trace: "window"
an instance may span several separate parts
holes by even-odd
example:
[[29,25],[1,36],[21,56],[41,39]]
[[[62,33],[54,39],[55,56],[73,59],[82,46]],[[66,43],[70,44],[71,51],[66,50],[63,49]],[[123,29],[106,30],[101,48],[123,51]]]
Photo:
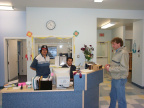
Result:
[[[57,57],[57,47],[55,46],[48,46],[48,57],[49,55],[50,59],[54,59],[55,57],[56,55]],[[38,51],[39,55],[40,54],[41,46],[39,46]]]

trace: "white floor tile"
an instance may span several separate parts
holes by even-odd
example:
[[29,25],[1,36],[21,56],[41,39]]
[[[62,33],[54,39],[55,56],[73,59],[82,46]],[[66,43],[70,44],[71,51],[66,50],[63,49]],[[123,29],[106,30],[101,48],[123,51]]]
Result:
[[100,85],[108,85],[105,83],[100,83]]
[[111,90],[111,88],[109,87],[103,87],[104,90]]
[[2,104],[2,99],[0,102],[0,107]]
[[139,104],[136,100],[132,99],[126,99],[127,103],[130,104]]
[[127,104],[127,108],[134,108],[131,104]]
[[144,104],[140,104],[143,106],[144,108]]
[[127,98],[125,99],[141,99],[139,96],[135,95],[130,95],[125,97]]
[[110,104],[110,100],[105,100],[109,103],[107,104]]
[[100,96],[99,101],[105,101],[105,100],[102,96],[101,98]]
[[135,88],[131,87],[130,88],[129,86],[124,88],[128,89],[133,89]]
[[109,105],[101,105],[101,107],[99,108],[109,108]]

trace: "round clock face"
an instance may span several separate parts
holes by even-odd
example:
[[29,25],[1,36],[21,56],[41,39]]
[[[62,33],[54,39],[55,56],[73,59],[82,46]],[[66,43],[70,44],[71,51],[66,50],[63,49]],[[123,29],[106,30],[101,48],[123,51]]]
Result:
[[56,25],[54,21],[51,20],[46,23],[46,27],[50,30],[53,30],[54,29]]

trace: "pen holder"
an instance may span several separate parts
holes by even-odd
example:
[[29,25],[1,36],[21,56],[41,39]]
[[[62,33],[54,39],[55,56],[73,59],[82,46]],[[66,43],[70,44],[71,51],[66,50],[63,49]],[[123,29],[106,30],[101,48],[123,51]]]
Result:
[[92,70],[92,65],[88,65],[88,69],[91,70]]

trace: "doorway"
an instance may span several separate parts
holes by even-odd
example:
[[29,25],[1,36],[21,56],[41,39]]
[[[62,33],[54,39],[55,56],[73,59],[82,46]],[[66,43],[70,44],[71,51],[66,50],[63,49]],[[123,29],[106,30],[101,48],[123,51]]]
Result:
[[109,55],[110,57],[109,52],[109,46],[108,42],[97,42],[97,63],[103,65],[101,66],[105,66],[107,63],[108,65],[109,57],[110,59]]
[[26,82],[27,80],[27,61],[25,57],[26,53],[26,39],[21,39],[15,38],[13,39],[5,38],[4,49],[5,49],[4,51],[5,55],[4,53],[5,57],[4,55],[5,63],[5,83],[15,80],[18,80],[18,82]]
[[[136,29],[138,32],[139,28],[140,27],[134,26],[134,23],[140,21],[140,19],[127,19],[111,18],[98,18],[97,21],[97,40],[101,42],[103,41],[104,43],[104,41],[109,42],[115,37],[119,37],[123,39],[124,45],[124,46],[128,47],[127,48],[130,56],[129,61],[130,59],[129,64],[129,72],[128,81],[131,82],[132,80],[132,63],[133,65],[132,61],[133,57],[132,50],[133,36],[134,34],[132,33],[136,33]],[[110,22],[113,22],[115,25],[105,29],[102,29],[101,27],[106,24]],[[110,62],[113,55],[114,52],[110,44],[110,51],[109,49],[110,53],[110,60],[109,60]],[[98,45],[97,46],[98,48]]]

